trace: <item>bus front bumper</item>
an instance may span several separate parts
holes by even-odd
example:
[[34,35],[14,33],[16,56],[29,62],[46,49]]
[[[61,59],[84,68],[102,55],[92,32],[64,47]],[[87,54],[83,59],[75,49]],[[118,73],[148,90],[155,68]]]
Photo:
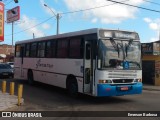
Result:
[[102,84],[98,84],[97,87],[97,96],[120,96],[124,95],[137,94],[141,94],[142,92],[142,83],[134,83],[136,84],[128,85],[118,85]]

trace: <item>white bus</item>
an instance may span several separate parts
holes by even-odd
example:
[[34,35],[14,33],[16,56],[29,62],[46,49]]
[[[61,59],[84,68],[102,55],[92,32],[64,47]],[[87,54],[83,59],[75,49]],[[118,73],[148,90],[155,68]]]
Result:
[[21,41],[16,42],[15,46],[14,73],[14,77],[17,79],[26,79],[31,84],[35,81],[37,81],[48,84],[64,88],[66,88],[70,94],[74,96],[80,93],[87,94],[93,96],[115,96],[131,94],[142,94],[142,77],[141,54],[141,46],[139,37],[138,33],[134,32],[117,30],[112,30],[95,28],[93,29],[83,30],[81,31],[73,32],[50,36],[44,37]]

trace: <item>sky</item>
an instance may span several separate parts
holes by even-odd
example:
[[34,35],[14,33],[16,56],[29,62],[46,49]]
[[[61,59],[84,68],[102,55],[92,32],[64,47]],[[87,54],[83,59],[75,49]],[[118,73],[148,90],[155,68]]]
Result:
[[[17,41],[41,37],[55,35],[57,31],[56,32],[57,27],[57,23],[55,15],[60,14],[59,27],[59,34],[64,33],[76,31],[93,28],[99,28],[114,29],[134,31],[138,33],[140,37],[141,42],[144,43],[151,42],[159,40],[160,22],[160,12],[154,12],[156,11],[160,11],[160,0],[113,0],[116,1],[121,2],[132,5],[138,7],[133,7],[116,3],[106,0],[21,0],[17,3],[14,3],[14,0],[1,0],[5,5],[5,20],[6,22],[6,14],[8,10],[20,5],[20,20],[14,22],[13,29],[13,44]],[[4,42],[0,42],[0,44],[7,44],[12,45],[12,24],[5,22],[4,28],[5,29],[4,38]],[[148,10],[140,9],[140,7],[150,9]],[[44,6],[45,3],[48,7]]]

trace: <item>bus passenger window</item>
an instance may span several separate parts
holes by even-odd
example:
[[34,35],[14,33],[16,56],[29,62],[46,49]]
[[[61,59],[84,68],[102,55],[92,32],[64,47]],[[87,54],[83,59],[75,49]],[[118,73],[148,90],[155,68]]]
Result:
[[45,56],[48,58],[55,57],[55,53],[56,45],[56,41],[55,40],[53,41],[49,41],[46,43],[46,47]]
[[81,39],[79,38],[74,38],[70,40],[70,44],[69,55],[70,58],[80,58],[81,56],[81,50],[80,52],[81,48]]
[[46,57],[48,58],[52,57],[52,50],[51,47],[52,49],[51,45],[51,41],[48,41],[46,45]]
[[32,43],[31,46],[31,50],[30,57],[36,57],[37,51],[37,43]]
[[20,45],[16,45],[16,53],[15,51],[16,55],[14,56],[19,57],[20,57],[20,50],[21,46]]
[[67,58],[68,56],[68,40],[58,40],[57,49],[57,57],[60,58]]
[[30,45],[31,44],[26,44],[25,51],[25,57],[29,57]]
[[37,56],[40,57],[44,57],[45,53],[45,42],[42,42],[38,43],[38,52]]

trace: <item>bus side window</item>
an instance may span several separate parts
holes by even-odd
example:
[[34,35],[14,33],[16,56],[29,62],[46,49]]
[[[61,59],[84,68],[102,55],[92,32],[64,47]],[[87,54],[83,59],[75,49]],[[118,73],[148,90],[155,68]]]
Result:
[[86,44],[86,58],[87,60],[90,59],[90,55],[91,45],[90,44]]
[[35,42],[36,43],[32,43],[30,49],[30,53],[31,51],[30,56],[31,57],[36,57],[37,51],[37,43]]
[[81,39],[79,38],[73,38],[70,40],[69,51],[69,57],[72,58],[80,58],[81,56]]
[[57,47],[57,57],[60,58],[67,58],[68,56],[68,45],[69,41],[65,39],[62,39],[57,41],[58,42]]
[[26,44],[25,49],[25,57],[29,57],[30,45],[31,44]]
[[51,41],[47,41],[46,43],[45,56],[45,57],[50,58],[55,57],[56,43],[55,39],[54,41],[49,40]]
[[15,51],[16,49],[15,54],[16,57],[20,57],[20,52],[21,46],[20,45],[16,45],[16,48]]
[[38,45],[38,50],[37,57],[46,57],[44,56],[45,54],[45,42],[39,42]]

